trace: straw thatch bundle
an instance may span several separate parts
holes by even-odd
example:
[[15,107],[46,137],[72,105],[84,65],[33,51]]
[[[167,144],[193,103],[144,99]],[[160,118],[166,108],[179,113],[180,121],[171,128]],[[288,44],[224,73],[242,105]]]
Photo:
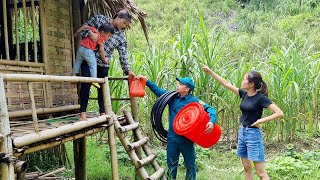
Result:
[[150,47],[150,44],[147,31],[147,27],[144,19],[147,15],[146,13],[136,7],[136,5],[130,0],[84,0],[85,3],[87,8],[88,13],[88,17],[89,17],[95,14],[104,14],[109,16],[110,17],[114,16],[118,11],[124,9],[128,11],[132,16],[133,17],[133,21],[135,22],[139,21],[141,25],[148,43]]

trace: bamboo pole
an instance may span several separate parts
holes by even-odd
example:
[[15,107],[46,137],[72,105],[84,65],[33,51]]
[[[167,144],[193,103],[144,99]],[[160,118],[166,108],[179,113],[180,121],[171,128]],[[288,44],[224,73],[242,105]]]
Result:
[[[72,140],[76,140],[80,138],[81,138],[94,134],[98,132],[104,131],[107,127],[105,127],[101,126],[103,127],[99,127],[92,129],[88,130],[83,133],[81,133],[61,139],[51,142],[44,144],[40,144],[40,145],[27,148],[24,152],[23,150],[23,154],[31,154],[31,153],[46,149],[51,148],[55,146],[57,146],[65,143]],[[14,153],[14,156],[19,156],[20,154],[21,153],[18,152]]]
[[107,78],[111,81],[122,80],[128,80],[128,76],[123,76],[125,77],[109,77]]
[[28,67],[12,67],[4,66],[0,66],[0,70],[5,71],[11,71],[18,72],[16,71],[23,72],[29,72],[38,73],[42,73],[45,71],[42,69],[32,69]]
[[87,180],[87,176],[86,163],[86,137],[84,137],[77,140],[78,144],[78,159],[79,157],[77,164],[78,162],[78,180]]
[[[68,106],[63,106],[52,108],[42,108],[36,109],[36,113],[40,115],[45,114],[53,113],[62,112],[70,111],[79,109],[80,107],[80,105],[66,105]],[[9,115],[10,119],[13,118],[23,117],[32,115],[32,111],[30,110],[25,110],[21,111],[15,111],[9,112]]]
[[[25,177],[26,173],[24,170],[23,172],[20,166],[20,168],[16,168],[15,166],[15,171],[17,174],[17,180],[25,180]],[[19,162],[25,161],[25,155],[22,155],[17,158],[21,161]]]
[[57,169],[48,173],[38,177],[39,179],[53,175],[56,175],[54,174],[59,173],[64,171],[67,169],[64,167]]
[[28,45],[28,31],[27,27],[28,29],[27,15],[26,4],[26,0],[22,0],[23,10],[22,9],[23,13],[24,23],[25,39],[25,61],[28,62],[29,62]]
[[7,8],[6,1],[8,0],[2,0],[3,13],[3,17],[4,35],[5,44],[6,58],[8,60],[10,60],[9,49],[8,34],[8,30],[7,15]]
[[131,149],[137,148],[142,146],[146,144],[148,142],[149,138],[148,137],[144,137],[144,138],[139,140],[139,141],[131,143],[132,144],[128,144],[128,147]]
[[[4,85],[3,80],[3,78],[0,74],[0,134],[2,134],[4,138],[4,140],[0,145],[0,152],[7,154],[12,154],[13,150],[12,143],[10,135],[11,134],[10,130],[10,126],[8,112],[6,101]],[[12,163],[0,163],[0,179],[7,180],[13,180],[15,179],[14,168]]]
[[33,87],[33,82],[28,82],[29,93],[31,102],[31,106],[32,116],[34,127],[35,132],[39,132],[39,128],[37,115],[36,110],[36,106],[34,98]]
[[33,35],[33,44],[34,48],[33,46],[34,52],[34,59],[35,63],[38,63],[38,59],[37,54],[38,54],[37,39],[37,32],[36,34],[37,30],[36,22],[35,11],[35,7],[34,0],[31,0],[31,4],[32,18]]
[[[118,167],[117,152],[115,138],[115,134],[114,125],[113,125],[108,128],[108,136],[110,151],[111,157],[112,175],[112,179],[115,180],[119,180],[119,172]],[[102,85],[104,105],[105,107],[105,112],[110,115],[112,115],[112,120],[113,122],[116,121],[116,117],[112,111],[112,107],[110,93],[109,82],[108,77],[105,77],[104,81],[105,81],[103,85]]]
[[[74,29],[78,29],[81,25],[81,15],[80,4],[79,2],[81,1],[72,1],[72,9],[73,7],[72,11],[73,27]],[[76,38],[75,41],[75,47],[76,49],[80,46],[81,38]]]
[[45,69],[46,75],[48,72],[48,62],[47,64],[48,52],[47,36],[46,22],[46,16],[44,7],[45,3],[44,0],[40,0],[39,4],[39,8],[40,28],[41,46],[42,54],[42,61],[45,65]]
[[15,27],[16,43],[16,52],[17,60],[20,61],[20,50],[19,43],[20,45],[19,36],[18,30],[19,28],[19,19],[18,21],[19,13],[17,7],[17,0],[14,0],[14,4],[15,20]]
[[94,83],[92,82],[100,83],[104,83],[104,79],[100,78],[83,77],[73,76],[60,76],[46,75],[26,74],[3,74],[3,78],[7,81],[18,82],[30,82],[28,81],[37,82],[67,82],[76,83],[80,82],[85,83]]
[[120,129],[122,133],[135,129],[139,127],[139,122],[135,122],[135,123],[124,126],[118,127],[120,128],[119,131]]
[[161,178],[161,175],[162,177],[165,171],[165,169],[166,168],[162,167],[159,169],[152,175],[148,178],[146,179],[149,180],[157,180]]
[[73,141],[73,152],[74,158],[75,174],[75,180],[79,180],[80,179],[79,177],[81,173],[79,170],[79,163],[80,165],[79,160],[79,140],[77,139]]
[[6,65],[21,66],[36,67],[44,67],[46,66],[42,63],[28,62],[19,61],[21,62],[17,61],[5,60],[1,59],[0,64]]
[[138,163],[140,167],[144,166],[155,160],[155,158],[158,156],[154,153],[152,153],[152,154],[140,160],[138,160]]
[[37,133],[28,134],[20,137],[18,137],[13,140],[13,144],[17,147],[21,147],[49,139],[62,135],[66,134],[83,129],[89,127],[105,122],[107,122],[110,117],[109,115],[105,115],[94,118],[91,118],[90,121],[80,121],[70,124],[66,125],[53,129],[49,129],[41,131]]

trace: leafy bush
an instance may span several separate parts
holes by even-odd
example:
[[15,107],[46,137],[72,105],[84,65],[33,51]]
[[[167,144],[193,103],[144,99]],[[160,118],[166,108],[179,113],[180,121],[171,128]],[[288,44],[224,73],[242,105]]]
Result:
[[274,159],[266,164],[266,168],[269,174],[272,179],[320,179],[320,174],[319,170],[320,166],[320,150],[312,151],[307,151],[302,153],[294,151],[294,147],[292,144],[288,144],[286,148],[287,150],[280,156],[278,156]]

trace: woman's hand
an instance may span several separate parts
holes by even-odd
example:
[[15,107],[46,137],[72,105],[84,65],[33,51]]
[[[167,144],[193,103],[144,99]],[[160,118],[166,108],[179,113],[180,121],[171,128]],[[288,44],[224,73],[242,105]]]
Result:
[[203,71],[207,74],[210,74],[212,71],[209,67],[203,64],[201,64],[202,66]]
[[258,127],[258,129],[261,123],[259,118],[257,121],[252,124],[251,125],[251,126]]

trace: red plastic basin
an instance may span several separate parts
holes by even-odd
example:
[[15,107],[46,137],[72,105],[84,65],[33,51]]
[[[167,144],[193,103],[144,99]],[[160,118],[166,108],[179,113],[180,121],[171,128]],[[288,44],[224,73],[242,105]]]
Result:
[[208,148],[212,146],[217,143],[221,135],[221,129],[219,125],[215,124],[213,130],[210,134],[205,134],[206,124],[209,122],[210,118],[206,111],[204,109],[203,105],[197,102],[193,102],[185,106],[179,111],[174,120],[174,130],[177,134],[182,135],[186,137],[195,143],[204,148]]

